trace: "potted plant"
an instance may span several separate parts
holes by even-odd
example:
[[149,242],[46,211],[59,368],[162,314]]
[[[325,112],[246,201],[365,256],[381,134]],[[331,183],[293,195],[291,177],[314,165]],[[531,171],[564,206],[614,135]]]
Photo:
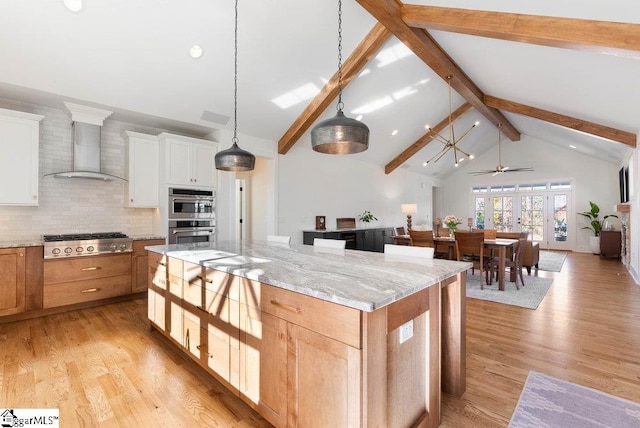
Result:
[[617,218],[617,215],[605,215],[601,220],[599,217],[600,209],[598,205],[590,201],[589,200],[590,207],[590,211],[577,213],[589,219],[589,225],[581,228],[583,229],[587,229],[592,231],[595,235],[590,237],[590,243],[589,241],[590,248],[593,254],[600,254],[600,232],[602,229],[603,223],[607,218],[612,217]]
[[367,224],[373,221],[377,221],[378,220],[369,210],[365,210],[362,214],[359,215],[359,220]]

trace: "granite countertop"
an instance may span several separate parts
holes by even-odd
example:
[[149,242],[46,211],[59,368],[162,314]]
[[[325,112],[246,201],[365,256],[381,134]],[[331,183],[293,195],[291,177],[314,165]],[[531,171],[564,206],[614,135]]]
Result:
[[[19,239],[7,241],[0,241],[0,248],[15,248],[24,247],[43,246],[44,242],[41,236],[36,238],[31,238]],[[134,240],[147,240],[166,239],[166,236],[145,235],[135,236],[137,235],[132,236],[128,236]]]
[[239,243],[235,241],[223,241],[215,243],[180,244],[145,247],[146,249],[214,269],[357,309],[370,312],[437,283],[471,267],[471,263],[434,259],[423,259],[386,255],[382,253],[324,248],[295,244],[291,245],[261,241]]

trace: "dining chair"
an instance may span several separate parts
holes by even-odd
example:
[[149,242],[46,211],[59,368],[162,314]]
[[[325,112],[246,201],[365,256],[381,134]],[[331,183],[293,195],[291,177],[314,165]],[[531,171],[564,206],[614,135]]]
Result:
[[328,248],[345,249],[346,245],[346,240],[327,239],[321,238],[314,238],[313,245],[319,247]]
[[484,234],[485,239],[496,239],[497,237],[497,229],[475,229],[475,228],[471,230],[475,232],[480,231],[482,231]]
[[[491,277],[491,258],[485,257],[484,250],[484,232],[465,232],[455,231],[455,253],[458,261],[466,261],[472,263],[472,276],[475,272],[475,268],[480,271],[480,281],[481,289],[483,289],[485,283],[489,285]],[[484,282],[482,277],[483,272],[486,280]]]
[[[520,233],[518,240],[518,244],[512,257],[506,257],[505,266],[511,272],[516,271],[515,283],[516,289],[519,290],[518,281],[518,276],[520,279],[520,284],[524,287],[523,275],[522,271],[524,267],[522,261],[523,252],[528,238],[528,231],[524,231]],[[505,274],[505,272],[498,272],[498,267],[499,263],[497,258],[493,258],[491,262],[492,266],[491,267],[492,272],[496,270],[496,279],[498,274]]]
[[433,236],[433,231],[429,230],[417,230],[409,229],[410,243],[411,246],[422,247],[435,247]]
[[422,247],[388,244],[384,244],[384,252],[386,255],[399,256],[405,256],[418,257],[428,259],[434,259],[434,247]]
[[407,234],[406,230],[404,226],[400,227],[395,227],[395,232],[396,236],[400,236],[407,235]]
[[267,239],[268,242],[283,243],[289,244],[291,239],[291,237],[289,236],[269,235],[268,234]]

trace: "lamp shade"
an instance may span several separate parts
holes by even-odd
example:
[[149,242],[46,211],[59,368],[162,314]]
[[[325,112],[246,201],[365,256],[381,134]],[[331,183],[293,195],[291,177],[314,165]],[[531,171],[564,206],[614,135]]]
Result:
[[367,150],[369,138],[369,130],[367,126],[359,121],[345,116],[342,110],[338,110],[336,116],[321,122],[312,129],[311,134],[312,150],[327,154],[349,154],[358,153]]
[[235,143],[228,149],[218,152],[215,156],[215,165],[216,169],[226,171],[250,171],[254,169],[255,163],[255,156],[249,152],[242,149]]
[[417,204],[401,204],[401,212],[404,214],[413,214],[417,212]]

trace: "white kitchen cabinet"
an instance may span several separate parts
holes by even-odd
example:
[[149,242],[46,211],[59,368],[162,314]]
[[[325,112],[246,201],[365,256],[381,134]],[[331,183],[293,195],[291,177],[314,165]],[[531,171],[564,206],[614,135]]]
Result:
[[159,180],[159,143],[157,137],[151,135],[128,131],[122,133],[126,143],[126,173],[128,182],[125,201],[125,206],[129,207],[144,208],[153,208],[158,207],[159,202],[158,198]]
[[214,159],[217,151],[217,143],[210,141],[164,133],[158,136],[164,144],[165,156],[165,172],[166,184],[175,185],[183,185],[197,187],[215,187],[216,183],[216,172]]
[[39,183],[39,123],[45,116],[4,109],[0,109],[0,205],[38,205],[39,199],[38,193]]

